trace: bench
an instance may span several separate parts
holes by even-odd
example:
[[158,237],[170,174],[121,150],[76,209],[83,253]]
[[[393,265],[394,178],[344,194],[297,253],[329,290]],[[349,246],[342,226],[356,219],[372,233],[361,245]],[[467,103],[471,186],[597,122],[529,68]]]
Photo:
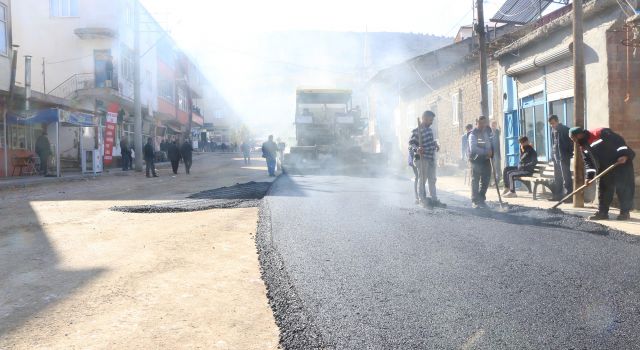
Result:
[[27,175],[37,175],[36,162],[34,157],[30,155],[31,156],[21,156],[23,157],[17,156],[13,157],[12,162],[13,167],[12,172],[12,176],[15,176],[16,169],[20,170],[19,171],[18,176]]
[[530,193],[532,193],[534,200],[537,200],[537,191],[539,184],[553,192],[552,188],[554,180],[554,170],[553,163],[543,163],[537,165],[532,175],[528,176],[515,177],[515,179],[522,182],[528,189]]

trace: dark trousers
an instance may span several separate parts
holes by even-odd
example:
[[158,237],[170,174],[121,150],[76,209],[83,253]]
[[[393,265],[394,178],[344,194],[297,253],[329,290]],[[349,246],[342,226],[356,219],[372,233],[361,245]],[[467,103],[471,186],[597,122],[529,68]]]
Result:
[[554,169],[554,197],[560,200],[563,196],[563,190],[566,190],[567,195],[573,191],[573,181],[571,172],[570,159],[565,159],[559,160],[553,159]]
[[475,203],[484,203],[486,199],[486,194],[491,176],[492,170],[490,161],[488,159],[484,160],[478,160],[471,162],[471,173],[472,181],[471,179],[472,202]]
[[47,154],[38,154],[38,155],[40,159],[40,168],[41,174],[46,176],[48,173],[49,155]]
[[598,184],[599,188],[599,212],[604,213],[608,213],[612,200],[613,202],[614,193],[616,194],[620,203],[620,208],[621,212],[630,211],[634,206],[635,184],[633,163],[629,160],[627,163],[614,170],[600,179]]
[[183,159],[184,165],[185,165],[185,169],[187,174],[190,174],[190,170],[192,165],[192,159]]
[[244,163],[246,164],[250,164],[250,154],[248,153],[244,153]]
[[179,160],[171,160],[172,169],[174,174],[177,174],[179,166]]
[[145,159],[146,167],[146,176],[150,176],[150,172],[151,174],[152,172],[153,176],[157,176],[155,168],[155,163],[153,159],[147,159],[146,161]]
[[125,171],[131,168],[131,159],[130,154],[122,152],[122,170]]
[[511,192],[515,192],[515,178],[523,176],[529,176],[533,173],[528,171],[520,170],[516,167],[510,166],[504,168],[503,175],[504,182],[505,186],[509,188]]
[[269,176],[275,176],[276,160],[274,157],[267,157],[266,160]]

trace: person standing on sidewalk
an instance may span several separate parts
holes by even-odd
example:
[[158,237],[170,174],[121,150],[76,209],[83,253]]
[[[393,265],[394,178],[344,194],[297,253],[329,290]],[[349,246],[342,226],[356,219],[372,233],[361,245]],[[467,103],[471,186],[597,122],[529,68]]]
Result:
[[528,137],[524,136],[519,138],[520,148],[520,160],[517,167],[505,167],[503,176],[505,188],[503,194],[505,198],[512,198],[517,197],[515,187],[515,181],[517,177],[528,176],[532,175],[538,162],[537,157],[537,153],[533,147],[530,144]]
[[[417,172],[419,180],[418,186],[419,200],[421,205],[428,208],[439,207],[446,207],[446,205],[440,202],[437,197],[436,186],[436,152],[439,151],[439,146],[435,140],[431,126],[436,115],[431,111],[427,110],[422,114],[420,126],[413,130],[409,142],[409,153],[414,155],[414,164],[417,168]],[[430,199],[426,195],[426,183],[428,181]]]
[[152,173],[154,177],[158,177],[155,168],[155,152],[153,144],[153,138],[149,137],[145,146],[143,150],[143,156],[145,161],[146,167],[146,177],[150,179],[150,173]]
[[488,126],[488,119],[484,116],[480,116],[476,121],[476,126],[469,135],[469,160],[471,164],[471,171],[472,179],[471,183],[472,199],[472,206],[475,208],[486,208],[486,195],[492,171],[491,162],[493,155],[493,149],[491,137],[492,135],[491,130]]
[[630,220],[630,211],[634,206],[635,182],[634,168],[632,162],[636,153],[628,146],[623,138],[608,128],[601,128],[590,130],[585,130],[580,127],[574,127],[570,129],[571,140],[580,146],[584,156],[586,171],[585,183],[590,183],[595,176],[616,163],[616,168],[598,180],[598,212],[588,218],[592,220],[605,220],[609,218],[608,214],[615,192],[620,203],[620,213],[616,220]]
[[273,140],[273,135],[269,135],[268,140],[262,144],[262,157],[266,159],[268,171],[270,177],[275,177],[276,165],[276,161],[278,149],[276,144]]
[[178,173],[179,164],[181,157],[180,151],[178,148],[177,141],[173,140],[168,144],[167,149],[167,156],[171,162],[172,168],[173,173],[176,174]]
[[47,136],[46,127],[36,141],[35,150],[36,153],[40,159],[40,168],[42,175],[46,177],[48,174],[48,166],[51,153],[51,146]]
[[473,130],[473,125],[469,124],[467,124],[464,128],[464,134],[462,134],[462,138],[460,140],[460,159],[462,159],[462,164],[466,165],[469,160],[469,134],[471,134],[471,130]]
[[[561,123],[556,115],[551,115],[548,120],[551,127],[552,145],[552,158],[554,166],[554,185],[552,201],[560,201],[564,196],[564,190],[567,194],[573,192],[573,181],[571,171],[571,158],[573,157],[574,145],[569,136],[569,128]],[[572,203],[572,198],[567,201]]]
[[191,142],[191,140],[187,138],[182,145],[180,149],[180,154],[184,163],[186,172],[186,174],[190,174],[190,170],[192,165],[192,160],[193,148]]
[[248,141],[244,141],[241,145],[241,150],[243,154],[244,162],[247,166],[248,165],[251,163],[251,147]]
[[121,138],[120,142],[120,146],[122,162],[122,169],[123,171],[127,171],[132,168],[131,167],[131,157],[130,148],[127,141],[126,137],[123,135]]
[[[493,161],[493,169],[492,169],[496,176],[499,183],[502,178],[501,165],[501,144],[500,139],[501,135],[501,131],[498,127],[498,124],[496,120],[491,121],[492,141],[492,145],[494,154],[492,159]],[[493,176],[491,180],[496,181]]]

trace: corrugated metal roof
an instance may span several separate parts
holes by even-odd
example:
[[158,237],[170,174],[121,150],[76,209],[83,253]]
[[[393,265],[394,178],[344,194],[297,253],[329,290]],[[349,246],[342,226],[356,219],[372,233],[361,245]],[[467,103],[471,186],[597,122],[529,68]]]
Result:
[[552,0],[507,0],[493,17],[490,21],[500,23],[525,24],[541,16],[542,12],[552,3],[556,1]]

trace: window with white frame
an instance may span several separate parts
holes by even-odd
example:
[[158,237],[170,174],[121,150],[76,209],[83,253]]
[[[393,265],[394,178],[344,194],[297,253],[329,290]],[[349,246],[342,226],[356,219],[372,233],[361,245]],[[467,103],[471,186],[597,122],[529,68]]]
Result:
[[494,86],[492,81],[487,82],[487,95],[488,117],[491,119],[495,118],[493,113],[494,111],[493,105],[494,95]]
[[459,125],[460,107],[460,94],[461,93],[457,92],[451,95],[452,120],[452,124],[455,125]]
[[188,111],[186,94],[184,88],[179,86],[177,89],[178,107],[180,110],[184,111]]
[[174,85],[173,80],[165,78],[159,75],[158,80],[158,95],[165,100],[166,100],[172,103],[174,102]]
[[79,0],[50,0],[50,13],[51,17],[78,17],[79,13]]
[[134,55],[132,50],[127,47],[123,45],[121,48],[121,62],[122,76],[126,81],[133,82],[134,74]]
[[8,33],[7,8],[5,4],[0,4],[0,55],[8,56],[9,49],[8,44]]

